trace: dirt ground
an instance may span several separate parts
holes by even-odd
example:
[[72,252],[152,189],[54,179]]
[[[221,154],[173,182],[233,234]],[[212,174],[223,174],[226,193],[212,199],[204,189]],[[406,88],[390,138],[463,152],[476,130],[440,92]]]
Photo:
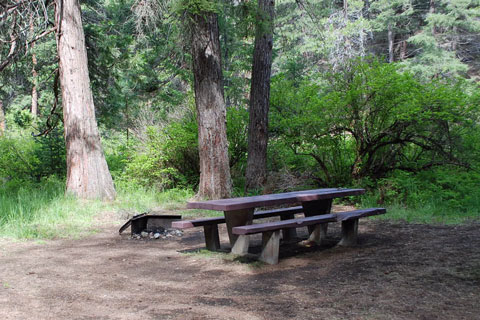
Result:
[[[436,226],[365,220],[360,223],[360,241],[358,246],[350,248],[334,247],[340,232],[338,226],[330,227],[328,243],[320,247],[306,248],[296,245],[281,246],[280,264],[272,266],[235,260],[228,254],[187,253],[203,247],[203,235],[201,229],[188,231],[180,239],[147,241],[130,239],[128,235],[118,236],[118,225],[104,225],[98,233],[81,239],[26,242],[0,241],[0,319],[307,319],[480,319],[480,222],[457,226]],[[222,227],[222,243],[227,245],[226,232]],[[258,237],[253,242],[258,244]]]

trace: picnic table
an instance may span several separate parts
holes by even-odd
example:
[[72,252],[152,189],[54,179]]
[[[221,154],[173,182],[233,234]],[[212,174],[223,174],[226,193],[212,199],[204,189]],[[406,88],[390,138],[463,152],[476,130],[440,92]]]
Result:
[[362,189],[327,188],[320,189],[290,192],[255,196],[205,201],[187,202],[187,208],[192,209],[201,209],[223,211],[231,247],[231,252],[235,254],[243,254],[248,252],[249,241],[249,237],[239,237],[239,235],[232,232],[235,227],[250,225],[252,222],[255,208],[262,207],[277,206],[295,203],[300,203],[305,217],[321,215],[330,213],[332,202],[334,198],[338,198],[363,194],[366,190]]

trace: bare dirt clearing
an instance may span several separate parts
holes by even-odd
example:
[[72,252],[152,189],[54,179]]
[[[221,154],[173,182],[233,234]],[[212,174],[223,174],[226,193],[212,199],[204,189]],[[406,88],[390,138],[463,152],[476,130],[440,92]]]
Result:
[[0,241],[0,319],[281,319],[480,319],[480,226],[479,222],[460,226],[443,226],[419,225],[378,221],[360,221],[360,245],[353,248],[340,248],[332,246],[339,238],[338,227],[330,228],[330,242],[319,248],[301,248],[292,244],[287,250],[281,250],[280,263],[274,266],[243,263],[231,260],[229,255],[185,254],[185,249],[203,248],[203,238],[201,229],[186,232],[183,237],[170,240],[140,241],[118,236],[116,226],[106,226],[97,234],[76,240],[57,240],[42,242]]

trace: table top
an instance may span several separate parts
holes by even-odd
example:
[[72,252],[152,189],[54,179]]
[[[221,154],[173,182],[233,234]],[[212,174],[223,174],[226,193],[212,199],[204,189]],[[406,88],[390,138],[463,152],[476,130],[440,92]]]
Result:
[[366,192],[364,189],[329,188],[327,189],[320,189],[300,191],[263,195],[247,197],[242,197],[216,200],[192,202],[187,202],[187,208],[192,209],[200,209],[224,211],[230,211],[260,207],[311,201],[337,198],[347,196],[360,195]]

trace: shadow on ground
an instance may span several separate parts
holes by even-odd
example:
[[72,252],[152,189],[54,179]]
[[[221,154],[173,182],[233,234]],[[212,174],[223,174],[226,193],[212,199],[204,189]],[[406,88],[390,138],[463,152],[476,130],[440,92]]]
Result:
[[[236,259],[225,253],[211,254],[203,252],[203,234],[200,229],[186,232],[183,237],[170,240],[148,241],[131,240],[127,235],[120,237],[115,227],[109,227],[96,235],[78,240],[57,240],[44,243],[0,241],[0,319],[287,319],[480,319],[480,223],[457,226],[418,225],[377,221],[361,221],[359,246],[349,248],[335,247],[341,233],[338,226],[330,227],[328,241],[320,247],[307,248],[292,244],[282,246],[279,264],[273,266],[256,263],[251,258],[259,249],[260,237],[253,238],[252,256],[247,260]],[[227,249],[226,231],[221,227],[222,242]]]

